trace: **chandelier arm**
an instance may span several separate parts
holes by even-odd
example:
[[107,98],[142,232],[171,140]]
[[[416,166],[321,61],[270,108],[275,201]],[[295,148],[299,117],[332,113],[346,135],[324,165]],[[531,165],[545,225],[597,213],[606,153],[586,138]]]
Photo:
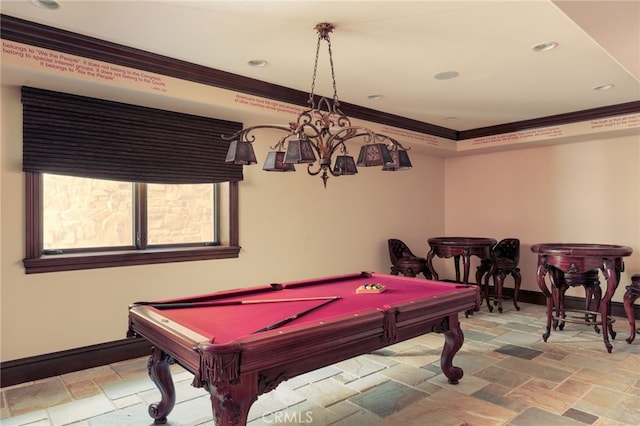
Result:
[[327,139],[326,145],[329,147],[327,152],[330,159],[340,148],[340,152],[344,154],[348,154],[348,148],[346,142],[359,136],[358,135],[347,137],[341,137],[339,134],[343,132],[339,132],[332,135]]
[[340,139],[336,141],[335,142],[335,137],[331,137],[328,141],[328,146],[330,147],[329,152],[329,157],[333,157],[333,156],[338,149],[341,148],[341,152],[345,154],[348,153],[348,150],[345,142],[348,140]]
[[405,148],[401,143],[394,139],[390,138],[388,139],[392,142],[394,149],[399,149],[407,151],[411,150],[411,147]]
[[315,163],[310,163],[312,164],[308,164],[307,169],[308,174],[312,176],[315,176],[319,174],[323,169],[324,168],[319,165],[318,164],[318,169],[315,171],[310,170]]
[[222,140],[231,140],[238,139],[242,140],[246,142],[255,142],[255,136],[250,134],[252,131],[260,129],[273,129],[280,130],[291,133],[291,128],[286,126],[278,125],[257,125],[242,129],[234,134],[229,136],[221,135]]
[[[408,150],[411,148],[406,148],[398,141],[394,138],[383,134],[376,133],[366,127],[358,126],[353,126],[341,129],[333,135],[330,139],[339,138],[343,143],[349,140],[361,137],[364,139],[365,143],[370,143],[374,141],[387,142],[394,148]],[[342,133],[348,133],[344,137],[340,137]]]
[[390,142],[394,150],[395,149],[399,149],[407,151],[411,149],[410,147],[406,148],[397,140],[396,139],[386,135],[381,135],[377,134],[377,136],[382,138]]
[[[320,129],[314,124],[310,121],[306,121],[299,125],[297,129],[297,133],[301,133],[311,138],[320,138],[322,135],[322,130]],[[308,128],[312,130],[312,132],[308,133],[304,132]]]
[[337,138],[344,142],[353,139],[360,138],[364,139],[365,143],[369,143],[377,139],[378,136],[380,136],[384,139],[389,138],[383,135],[377,135],[376,133],[364,127],[356,126],[350,126],[352,127],[343,128],[339,130],[339,131],[332,135],[332,139]]
[[337,177],[341,176],[342,174],[341,170],[340,172],[335,172],[332,168],[328,168],[328,170],[332,176]]

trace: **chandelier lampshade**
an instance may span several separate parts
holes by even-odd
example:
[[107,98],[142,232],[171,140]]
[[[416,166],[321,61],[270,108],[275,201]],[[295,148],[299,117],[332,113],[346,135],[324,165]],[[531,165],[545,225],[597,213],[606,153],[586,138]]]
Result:
[[230,143],[225,162],[230,163],[241,165],[249,165],[256,164],[257,160],[255,154],[252,144],[250,142],[238,140],[235,140]]
[[288,143],[284,161],[287,164],[298,164],[313,163],[316,161],[316,157],[312,143],[308,138],[301,138],[300,139],[290,140]]
[[270,151],[267,156],[267,157],[263,166],[263,170],[267,171],[282,172],[295,172],[295,166],[284,162],[285,155],[285,151]]
[[402,149],[397,150],[391,150],[390,152],[393,162],[388,164],[385,164],[382,168],[383,171],[393,171],[408,170],[412,168],[412,165],[407,152]]
[[383,143],[374,143],[370,144],[366,144],[362,146],[358,159],[357,165],[363,167],[378,166],[382,166],[393,163],[393,160],[387,146]]
[[333,174],[342,176],[343,175],[354,175],[358,173],[357,169],[356,164],[352,156],[344,155],[337,155],[336,158],[333,169]]

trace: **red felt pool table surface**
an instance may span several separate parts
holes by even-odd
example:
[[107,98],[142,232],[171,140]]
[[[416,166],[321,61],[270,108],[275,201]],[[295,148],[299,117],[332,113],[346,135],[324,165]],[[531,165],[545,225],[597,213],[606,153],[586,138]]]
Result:
[[[129,337],[145,337],[155,347],[149,362],[149,375],[160,390],[163,399],[157,404],[150,404],[149,413],[158,425],[165,422],[175,403],[175,389],[172,382],[169,364],[176,361],[195,375],[193,385],[210,391],[215,424],[227,426],[245,424],[250,406],[259,395],[273,389],[281,382],[297,375],[393,344],[422,334],[436,332],[444,335],[444,343],[440,361],[442,371],[452,385],[463,377],[462,369],[453,365],[453,358],[465,340],[457,314],[478,309],[480,303],[479,288],[475,286],[364,272],[361,273],[275,284],[155,302],[133,303],[129,310]],[[381,284],[387,290],[378,294],[360,294],[355,291],[364,284]],[[291,317],[295,319],[276,328],[265,331],[260,330]],[[274,299],[315,299],[274,302]],[[302,316],[297,315],[316,307]]]
[[[210,343],[223,344],[254,333],[265,327],[324,303],[327,300],[300,300],[219,306],[209,306],[197,307],[197,303],[243,301],[316,298],[337,296],[339,298],[316,309],[278,328],[278,330],[324,322],[333,318],[347,316],[377,309],[383,311],[398,304],[411,303],[427,298],[435,298],[469,286],[458,286],[454,284],[417,279],[409,280],[403,277],[373,274],[370,278],[357,275],[347,275],[326,281],[313,282],[305,281],[282,283],[276,291],[272,286],[254,288],[246,293],[238,295],[233,292],[223,293],[186,299],[171,299],[162,302],[195,302],[194,307],[173,309],[158,309],[164,317],[206,337]],[[356,289],[363,284],[381,284],[387,288],[383,293],[356,293]]]

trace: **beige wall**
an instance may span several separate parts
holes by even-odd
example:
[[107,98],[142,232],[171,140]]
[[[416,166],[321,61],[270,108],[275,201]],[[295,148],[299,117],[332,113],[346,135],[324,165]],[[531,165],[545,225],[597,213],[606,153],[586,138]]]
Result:
[[[520,265],[523,279],[522,288],[534,291],[538,290],[535,277],[538,258],[529,250],[532,244],[548,242],[576,242],[630,245],[634,253],[625,259],[626,270],[613,300],[620,301],[631,276],[640,272],[640,136],[635,135],[608,139],[574,143],[447,159],[445,166],[445,232],[449,235],[491,236],[497,239],[515,237],[521,239],[521,258]],[[568,294],[581,294],[579,289],[572,289]]]
[[[387,273],[389,268],[386,240],[390,237],[402,238],[419,252],[424,252],[424,236],[443,233],[443,190],[444,160],[412,152],[413,170],[406,172],[383,172],[376,168],[361,168],[358,176],[331,177],[325,190],[319,177],[308,176],[303,166],[294,174],[266,173],[257,165],[245,169],[245,179],[240,186],[240,241],[242,248],[239,259],[218,260],[26,275],[22,266],[24,254],[24,177],[21,171],[21,108],[19,87],[2,86],[1,193],[1,314],[2,362],[15,359],[121,339],[125,337],[127,326],[127,307],[130,302],[210,292],[226,288],[253,286],[274,282],[369,270]],[[269,143],[255,146],[258,157],[264,159]]]
[[[528,250],[532,243],[547,241],[589,241],[630,245],[634,250],[622,279],[640,271],[640,141],[637,135],[561,145],[439,159],[415,146],[411,153],[412,171],[393,173],[361,168],[359,175],[330,179],[325,190],[319,177],[309,177],[302,166],[295,174],[265,173],[257,165],[245,169],[245,179],[240,185],[240,258],[232,259],[26,275],[23,269],[25,220],[24,177],[21,168],[21,121],[20,84],[92,96],[104,92],[104,83],[63,76],[3,61],[1,95],[0,196],[0,310],[1,362],[121,339],[126,335],[128,306],[132,302],[211,292],[216,290],[367,270],[388,273],[389,265],[386,240],[391,237],[403,239],[416,254],[426,255],[426,238],[439,235],[516,236],[522,240],[523,287],[536,291],[534,277],[535,259]],[[190,113],[206,113],[219,118],[244,121],[245,125],[291,121],[291,113],[267,117],[254,115],[265,111],[246,112],[240,117],[232,116],[235,94],[167,78],[168,93],[160,95],[121,84],[107,89],[110,99]],[[270,143],[256,144],[257,157],[263,160]],[[452,269],[450,261],[442,266],[448,275]],[[488,192],[489,185],[499,191],[498,196]],[[266,133],[262,136],[273,142],[275,136]],[[606,201],[614,207],[605,210]]]

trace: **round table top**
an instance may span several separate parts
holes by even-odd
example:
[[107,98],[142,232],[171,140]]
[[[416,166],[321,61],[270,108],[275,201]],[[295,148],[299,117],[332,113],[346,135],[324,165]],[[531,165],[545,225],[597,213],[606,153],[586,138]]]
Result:
[[429,238],[427,242],[431,245],[433,244],[447,246],[463,247],[486,246],[491,246],[495,245],[497,241],[493,238],[477,237],[436,237],[434,238]]
[[627,246],[606,244],[576,243],[544,243],[531,245],[531,251],[543,255],[566,256],[588,257],[593,256],[609,256],[620,257],[632,255],[633,249]]

